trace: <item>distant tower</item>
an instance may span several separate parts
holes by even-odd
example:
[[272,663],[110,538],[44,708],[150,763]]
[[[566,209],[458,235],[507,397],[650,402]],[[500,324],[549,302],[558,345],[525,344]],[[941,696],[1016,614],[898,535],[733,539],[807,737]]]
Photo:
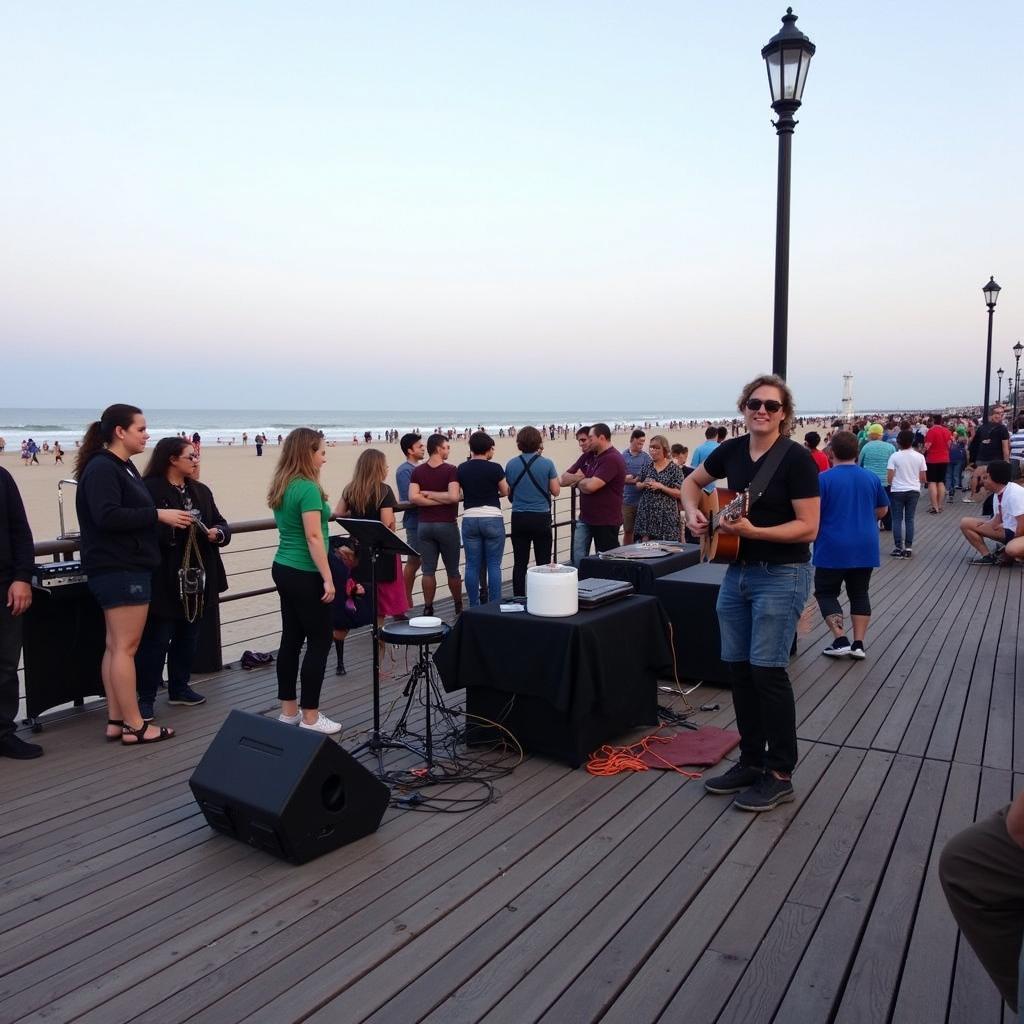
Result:
[[851,370],[843,373],[842,413],[843,417],[851,419],[854,415],[853,392],[852,380],[853,382],[853,374]]

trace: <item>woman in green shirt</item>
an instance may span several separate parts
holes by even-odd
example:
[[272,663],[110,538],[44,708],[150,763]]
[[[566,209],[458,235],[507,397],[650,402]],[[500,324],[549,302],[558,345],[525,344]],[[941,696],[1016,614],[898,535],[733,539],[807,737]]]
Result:
[[[320,471],[327,458],[322,435],[309,428],[296,428],[287,435],[267,496],[279,531],[279,546],[272,565],[272,575],[280,598],[282,630],[277,662],[278,696],[282,703],[280,721],[327,734],[339,733],[342,726],[319,713],[319,701],[332,635],[331,605],[336,594],[327,555],[330,508],[320,482]],[[301,681],[301,700],[296,700],[297,680]],[[299,667],[299,657],[304,641],[307,649]]]

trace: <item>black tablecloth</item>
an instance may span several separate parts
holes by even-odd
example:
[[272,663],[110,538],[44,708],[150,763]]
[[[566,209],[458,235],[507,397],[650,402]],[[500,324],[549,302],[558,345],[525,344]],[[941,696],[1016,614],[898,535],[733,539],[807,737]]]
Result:
[[523,613],[502,613],[497,602],[466,610],[433,655],[446,692],[477,686],[540,698],[575,722],[594,714],[620,721],[623,728],[649,720],[656,707],[658,673],[671,674],[672,656],[665,614],[655,597],[634,595],[600,608],[580,611],[576,615],[560,618],[544,618]]
[[654,580],[697,564],[700,558],[700,550],[698,545],[687,545],[685,549],[673,554],[651,559],[631,559],[608,557],[588,556],[582,559],[579,566],[579,579],[596,578],[629,581],[638,594],[655,594]]
[[728,671],[720,656],[720,632],[716,606],[717,597],[728,566],[712,563],[702,563],[673,574],[662,577],[655,582],[655,593],[673,626],[673,636],[680,677],[719,683],[729,682]]

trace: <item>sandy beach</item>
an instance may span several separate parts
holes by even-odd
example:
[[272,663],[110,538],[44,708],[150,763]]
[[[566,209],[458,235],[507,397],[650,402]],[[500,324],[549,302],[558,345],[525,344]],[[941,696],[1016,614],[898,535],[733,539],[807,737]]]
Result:
[[[230,522],[270,517],[265,495],[280,450],[276,444],[265,447],[263,457],[256,457],[255,446],[222,446],[204,445],[201,452],[201,478],[212,490],[219,508]],[[9,448],[0,458],[0,463],[14,475],[26,507],[35,539],[39,541],[55,538],[59,531],[57,482],[73,476],[75,450],[66,451],[64,465],[55,465],[52,452],[40,452],[40,466],[23,466],[17,447],[8,438]],[[323,472],[323,481],[333,506],[350,479],[356,459],[367,446],[340,443],[328,449],[328,460]],[[553,460],[560,473],[578,457],[578,446],[573,439],[546,441],[544,453]],[[702,428],[665,431],[670,443],[682,443],[692,450],[704,440]],[[394,471],[403,460],[399,446],[382,442],[370,444],[386,452],[390,470],[389,481],[394,488]],[[496,459],[504,464],[518,452],[513,437],[496,438]],[[468,457],[468,442],[457,438],[452,444],[451,462],[458,463]],[[65,488],[65,513],[69,530],[74,528],[74,490]],[[613,440],[618,448],[628,445],[628,433],[617,433]],[[148,451],[134,460],[140,471],[144,471],[148,458]],[[651,429],[648,438],[658,431]]]
[[[258,458],[253,444],[224,446],[204,445],[201,451],[201,480],[211,488],[218,506],[228,522],[267,519],[271,514],[264,497],[280,451],[276,444],[265,447],[263,456]],[[0,458],[0,463],[14,475],[25,504],[36,542],[54,539],[59,533],[57,482],[72,477],[75,451],[66,452],[64,465],[55,465],[52,452],[40,452],[38,466],[24,466],[17,451],[7,450]],[[235,659],[246,647],[262,650],[276,650],[280,626],[278,600],[272,592],[221,606],[222,639],[225,661]],[[269,569],[276,546],[276,533],[264,531],[236,535],[223,553],[229,578],[229,595],[273,586]],[[351,478],[356,458],[369,446],[386,451],[389,467],[389,481],[394,489],[394,471],[403,459],[399,445],[376,442],[368,446],[340,443],[330,447],[322,478],[332,507]],[[576,460],[580,448],[572,438],[545,442],[544,451],[561,473]],[[671,443],[681,443],[692,451],[705,440],[703,427],[668,431],[648,430],[648,438],[661,431]],[[495,458],[504,464],[518,452],[513,437],[497,437]],[[65,493],[65,527],[76,531],[75,487],[66,487]],[[457,464],[469,456],[468,440],[457,437],[452,444],[451,461]],[[569,531],[563,530],[558,533],[556,555],[561,561],[568,557]],[[629,431],[616,432],[612,441],[621,449],[628,445]],[[556,508],[558,520],[565,521],[569,515],[567,502]],[[145,453],[133,460],[143,472],[149,456]],[[810,423],[793,434],[801,439],[806,429],[824,429]],[[506,546],[505,564],[511,566],[511,548]],[[439,580],[442,597],[447,586]],[[413,598],[418,601],[419,580]]]

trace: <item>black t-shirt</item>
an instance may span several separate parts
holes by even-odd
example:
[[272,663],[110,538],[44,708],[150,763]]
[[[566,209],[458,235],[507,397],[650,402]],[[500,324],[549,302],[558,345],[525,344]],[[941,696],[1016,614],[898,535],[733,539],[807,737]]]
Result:
[[[748,517],[753,525],[761,527],[777,526],[794,520],[793,500],[819,497],[818,469],[808,449],[791,441],[789,447],[762,496],[751,508]],[[703,465],[714,479],[726,478],[730,489],[741,491],[747,488],[757,472],[764,457],[754,462],[749,455],[750,435],[725,441],[708,455]],[[803,563],[811,560],[809,543],[784,543],[740,538],[739,560],[777,563]]]
[[996,424],[990,421],[985,421],[977,430],[972,443],[973,461],[977,463],[984,463],[1003,459],[1003,453],[1002,442],[1010,440],[1010,434],[1007,428],[1002,424]]
[[[397,505],[396,496],[388,484],[381,484],[380,499],[375,506],[362,509],[349,505],[348,517],[360,519],[381,519],[380,511],[385,508],[395,509]],[[393,559],[389,554],[378,559],[375,576],[378,583],[391,583],[397,578]],[[358,581],[365,584],[370,582],[371,573],[369,559],[360,557],[351,575]]]
[[500,507],[500,497],[497,484],[505,478],[505,472],[499,463],[483,459],[471,459],[457,466],[457,478],[463,492],[464,509],[486,506]]

